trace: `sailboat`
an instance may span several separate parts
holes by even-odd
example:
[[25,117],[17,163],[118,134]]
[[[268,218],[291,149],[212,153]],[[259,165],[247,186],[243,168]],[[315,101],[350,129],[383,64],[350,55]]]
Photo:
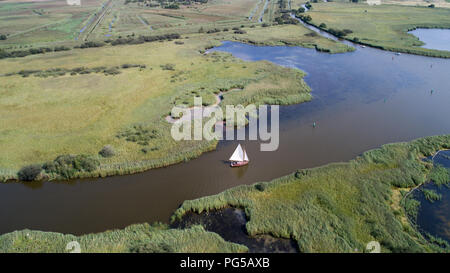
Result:
[[244,166],[248,164],[249,160],[248,156],[245,150],[245,149],[242,148],[240,144],[239,144],[230,158],[231,163],[230,166],[233,167],[237,167]]

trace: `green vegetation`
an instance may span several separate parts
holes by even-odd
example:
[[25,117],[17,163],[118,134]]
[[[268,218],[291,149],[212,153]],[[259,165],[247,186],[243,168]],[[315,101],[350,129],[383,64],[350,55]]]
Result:
[[[63,179],[128,174],[188,160],[197,157],[203,152],[214,149],[218,142],[196,141],[174,141],[170,135],[171,125],[165,119],[175,104],[192,105],[194,96],[202,96],[205,105],[215,103],[215,93],[240,87],[244,96],[236,97],[230,92],[224,99],[239,103],[263,102],[296,103],[310,99],[310,88],[302,81],[303,74],[298,71],[280,67],[265,61],[248,63],[224,53],[216,53],[205,56],[199,52],[219,43],[221,36],[205,38],[203,33],[185,40],[181,46],[169,41],[153,43],[151,47],[141,44],[93,47],[91,43],[84,49],[74,49],[69,55],[64,51],[37,55],[20,59],[1,59],[0,74],[9,75],[0,81],[1,113],[3,126],[0,135],[2,154],[0,161],[0,181],[19,179],[17,173],[24,166],[38,164],[45,167],[37,179]],[[86,168],[74,162],[45,166],[60,155],[84,155],[98,163],[92,168]],[[105,157],[98,153],[106,144],[115,148],[115,156]],[[276,86],[272,81],[278,81],[284,83]],[[21,70],[25,62],[27,71]],[[116,76],[106,78],[105,74]],[[140,69],[126,69],[133,67]]]
[[114,149],[111,145],[107,145],[103,147],[99,152],[99,154],[103,157],[111,157],[115,155],[116,153]]
[[300,46],[310,48],[314,48],[320,51],[332,53],[336,53],[349,52],[354,50],[354,48],[338,42],[314,34],[316,33],[302,26],[296,25],[282,25],[280,26],[275,26],[252,29],[248,30],[246,34],[232,37],[225,37],[231,40],[258,45],[281,46],[287,45],[290,46]]
[[143,69],[147,66],[136,64],[124,64],[120,66],[109,67],[109,68],[102,66],[90,68],[84,67],[77,67],[72,69],[58,68],[53,68],[45,70],[22,70],[18,72],[11,72],[4,75],[5,76],[10,76],[19,75],[25,78],[32,75],[38,77],[46,78],[51,76],[53,77],[64,76],[69,73],[71,76],[87,74],[94,73],[102,73],[105,75],[116,75],[121,73],[120,69],[137,68]]
[[394,193],[401,189],[408,189],[420,185],[428,180],[433,165],[420,159],[432,155],[438,150],[450,148],[450,135],[423,138],[407,143],[389,144],[368,152],[347,163],[336,163],[313,169],[301,170],[268,183],[266,182],[236,187],[219,194],[185,202],[175,213],[173,219],[180,218],[188,211],[199,212],[224,208],[230,206],[244,208],[249,220],[245,228],[250,235],[271,234],[277,237],[292,238],[297,241],[300,251],[305,252],[345,252],[364,251],[366,244],[370,241],[380,241],[383,252],[404,252],[449,251],[448,247],[427,240],[408,223],[406,216],[413,217],[417,214],[418,202],[410,198],[394,198]]
[[43,170],[49,178],[64,179],[69,179],[73,178],[78,177],[77,173],[86,173],[95,171],[99,167],[100,163],[96,158],[90,156],[84,155],[60,155],[55,160],[48,162],[44,163],[42,167]]
[[35,165],[37,164],[33,165],[26,166],[20,169],[18,173],[18,178],[23,181],[33,181],[37,180],[42,170],[40,165]]
[[27,230],[17,231],[0,236],[0,253],[68,253],[73,249],[65,249],[68,243],[74,241],[79,242],[81,253],[102,253],[106,252],[111,253],[136,252],[147,253],[184,253],[188,252],[199,253],[224,252],[246,252],[247,248],[244,246],[224,241],[220,236],[214,233],[207,232],[200,226],[195,226],[191,228],[182,230],[172,229],[168,229],[166,225],[156,224],[151,226],[147,224],[131,225],[123,230],[117,230],[109,231],[97,234],[92,234],[80,236],[68,235],[58,233],[34,231]]
[[[165,34],[167,35],[149,36],[140,36],[137,38],[127,37],[129,38],[118,38],[114,40],[107,40],[105,44],[105,42],[101,42],[89,41],[82,44],[74,47],[83,49],[90,48],[102,47],[109,43],[114,46],[118,45],[129,44],[142,44],[142,43],[159,41],[177,39],[181,38],[179,34]],[[26,50],[6,51],[0,49],[0,59],[9,58],[25,57],[30,55],[43,54],[51,52],[67,51],[72,49],[65,46],[57,46],[53,48],[48,47],[32,48]]]
[[[334,3],[313,3],[314,8],[308,14],[312,20],[308,22],[319,27],[323,22],[326,26],[321,28],[333,33],[340,37],[357,42],[386,50],[416,54],[428,56],[450,58],[450,52],[422,48],[423,42],[413,35],[406,32],[419,28],[450,28],[450,9],[441,8],[415,7],[406,6],[386,5],[369,6],[365,4],[345,3]],[[345,29],[352,32],[345,33]]]
[[426,199],[431,202],[437,201],[441,200],[442,196],[442,195],[437,193],[435,190],[423,189],[422,190],[422,191]]
[[449,170],[441,166],[434,167],[430,175],[430,179],[438,186],[444,185],[450,183],[450,175]]

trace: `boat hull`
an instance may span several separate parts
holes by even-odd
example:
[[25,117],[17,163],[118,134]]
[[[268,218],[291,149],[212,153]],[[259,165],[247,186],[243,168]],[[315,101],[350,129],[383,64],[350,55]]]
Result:
[[230,167],[239,167],[247,165],[249,162],[247,161],[237,161],[235,162],[231,162]]

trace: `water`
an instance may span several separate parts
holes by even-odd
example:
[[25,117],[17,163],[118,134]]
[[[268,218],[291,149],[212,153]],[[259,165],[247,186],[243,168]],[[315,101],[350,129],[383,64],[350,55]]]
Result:
[[204,212],[200,214],[192,213],[190,212],[184,215],[181,221],[176,221],[170,226],[173,228],[185,228],[194,225],[201,225],[208,231],[214,232],[220,235],[224,240],[244,245],[248,247],[250,253],[265,253],[272,252],[285,253],[289,252],[292,253],[299,252],[298,246],[295,240],[291,239],[276,238],[269,235],[257,235],[252,237],[247,234],[246,227],[247,220],[245,213],[242,209],[229,208],[216,211]]
[[421,47],[432,49],[450,51],[450,29],[420,29],[421,28],[408,32],[418,37],[418,39],[426,44]]
[[238,57],[249,61],[268,60],[281,65],[300,68],[309,74],[305,79],[312,88],[314,98],[311,102],[280,108],[280,148],[274,152],[260,152],[258,142],[243,142],[251,160],[247,167],[231,169],[225,161],[235,149],[237,142],[221,142],[216,150],[189,162],[134,175],[53,183],[10,183],[0,185],[0,233],[26,228],[77,234],[103,231],[108,229],[121,228],[134,223],[160,221],[167,222],[173,211],[185,200],[218,193],[234,186],[268,180],[288,174],[299,168],[309,168],[332,162],[349,160],[365,151],[389,142],[406,141],[425,136],[450,133],[449,108],[450,96],[450,60],[403,54],[397,57],[392,53],[369,48],[358,48],[356,52],[331,55],[310,49],[291,47],[261,47],[229,42],[225,42],[218,50],[232,53]]
[[[431,202],[426,199],[421,191],[416,191],[414,194],[415,198],[419,200],[421,204],[419,210],[417,221],[418,226],[423,230],[435,236],[437,236],[450,242],[450,187],[446,186],[437,186],[432,183],[423,186],[423,188],[433,190],[442,195],[442,200]],[[434,163],[450,169],[450,151],[441,151],[434,159]]]

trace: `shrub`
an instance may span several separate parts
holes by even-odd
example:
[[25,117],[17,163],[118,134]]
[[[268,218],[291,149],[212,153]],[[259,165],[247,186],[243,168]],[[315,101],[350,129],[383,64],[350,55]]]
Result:
[[21,181],[33,181],[37,179],[40,174],[42,170],[41,166],[34,164],[36,165],[32,165],[26,166],[20,169],[18,173],[18,176]]
[[171,70],[171,71],[175,70],[175,65],[173,64],[167,64],[159,66],[164,70]]
[[118,67],[114,67],[106,69],[104,71],[105,76],[106,75],[116,75],[121,73],[118,69]]
[[7,38],[7,36],[3,34],[0,35],[0,40],[6,40]]
[[97,47],[101,47],[105,45],[105,43],[101,42],[87,41],[89,42],[86,42],[79,47],[83,49],[86,48]]
[[233,32],[236,34],[244,34],[248,33],[244,30],[237,30]]
[[85,155],[62,155],[57,157],[54,161],[48,162],[43,165],[43,169],[49,174],[53,174],[63,178],[68,179],[74,178],[77,172],[91,172],[97,169],[100,164],[98,160],[89,156]]
[[115,151],[113,147],[111,145],[107,145],[103,147],[99,152],[99,153],[101,156],[106,158],[107,157],[111,157],[115,155]]
[[207,32],[208,34],[215,33],[221,32],[220,31],[220,29],[214,28],[215,29],[208,30]]
[[315,32],[310,32],[312,33],[308,33],[304,34],[304,36],[311,37],[315,37],[320,36]]
[[319,26],[319,28],[327,28],[327,25],[325,23],[321,23]]
[[124,138],[126,141],[138,143],[140,145],[145,146],[149,143],[148,142],[156,138],[158,133],[156,129],[153,129],[143,125],[136,125],[124,131],[121,132],[116,136],[120,139]]
[[54,49],[55,52],[62,51],[66,51],[70,50],[70,48],[63,46],[56,46]]
[[435,201],[437,201],[441,200],[442,196],[442,195],[438,193],[434,190],[424,189],[422,189],[422,191],[426,199],[432,203]]

